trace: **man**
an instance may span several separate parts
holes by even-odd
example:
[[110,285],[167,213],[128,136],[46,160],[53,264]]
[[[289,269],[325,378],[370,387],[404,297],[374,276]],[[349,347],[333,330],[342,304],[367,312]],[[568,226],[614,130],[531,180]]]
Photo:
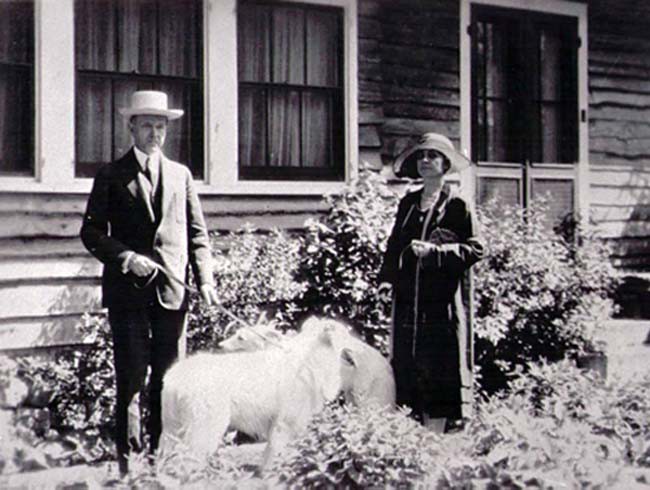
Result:
[[217,302],[212,273],[212,260],[207,231],[191,174],[187,167],[166,158],[162,152],[169,121],[182,117],[183,110],[168,109],[167,94],[156,91],[138,91],[132,95],[131,106],[119,110],[128,122],[134,145],[122,158],[102,167],[95,178],[81,229],[81,239],[88,250],[104,264],[102,285],[103,303],[108,309],[108,316],[113,338],[117,393],[116,412],[116,442],[120,474],[127,474],[129,449],[141,449],[139,395],[144,386],[147,370],[150,366],[150,415],[148,427],[151,453],[156,450],[161,430],[160,402],[163,376],[172,363],[185,354],[185,336],[187,296],[183,286],[190,265],[204,301],[211,305]]

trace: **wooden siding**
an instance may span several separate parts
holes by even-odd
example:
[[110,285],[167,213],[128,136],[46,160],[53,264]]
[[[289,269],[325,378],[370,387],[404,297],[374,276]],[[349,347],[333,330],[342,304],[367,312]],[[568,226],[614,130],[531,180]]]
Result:
[[589,109],[591,216],[601,232],[613,245],[615,264],[625,271],[640,271],[650,269],[650,33],[647,23],[650,12],[650,5],[636,0],[598,0],[588,2],[589,38]]
[[420,0],[359,0],[359,54],[360,155],[370,162],[383,162],[386,170],[395,155],[400,152],[412,137],[428,131],[437,131],[447,135],[458,145],[460,132],[459,31],[459,3],[455,0],[424,1]]
[[[0,196],[0,350],[73,343],[79,340],[76,328],[83,313],[101,310],[100,278],[101,264],[86,251],[78,237],[81,222],[87,199],[87,195],[5,193]],[[262,230],[274,228],[289,229],[303,228],[306,219],[318,215],[326,210],[324,202],[319,197],[305,198],[231,197],[202,196],[201,201],[210,231],[225,231],[237,229],[247,222]]]

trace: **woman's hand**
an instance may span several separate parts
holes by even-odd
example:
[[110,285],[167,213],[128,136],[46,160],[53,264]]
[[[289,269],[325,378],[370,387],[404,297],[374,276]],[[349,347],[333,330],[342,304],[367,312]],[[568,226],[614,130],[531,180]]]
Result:
[[419,258],[424,257],[438,250],[437,245],[427,242],[419,240],[411,240],[411,248],[414,254]]
[[392,284],[388,282],[383,282],[378,286],[377,293],[377,299],[382,302],[388,303],[391,302],[392,290]]

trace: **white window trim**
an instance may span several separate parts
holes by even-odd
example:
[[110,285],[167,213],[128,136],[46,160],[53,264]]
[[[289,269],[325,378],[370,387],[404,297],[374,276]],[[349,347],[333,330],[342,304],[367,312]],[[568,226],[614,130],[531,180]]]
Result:
[[[344,43],[345,137],[345,182],[288,181],[266,180],[262,181],[238,180],[238,90],[237,67],[237,0],[209,0],[206,18],[209,25],[206,47],[207,123],[207,142],[208,180],[200,189],[205,193],[232,194],[317,194],[340,191],[348,181],[356,177],[358,154],[357,62],[357,0],[284,0],[313,4],[342,7],[344,11]],[[218,52],[219,56],[209,55]]]
[[[587,5],[564,0],[484,0],[461,0],[460,25],[460,63],[461,107],[461,145],[471,156],[471,83],[472,77],[471,68],[471,42],[468,30],[471,20],[471,5],[484,5],[542,12],[576,17],[578,21],[578,35],[582,41],[578,51],[578,128],[579,132],[578,143],[578,161],[576,165],[576,174],[577,210],[584,219],[588,216],[589,204],[588,117],[588,44]],[[475,195],[475,180],[474,172],[469,172],[462,176],[462,185],[471,191],[471,195]],[[580,114],[585,114],[584,120]]]
[[90,190],[90,183],[74,178],[74,120],[75,116],[74,95],[75,68],[74,63],[74,32],[73,28],[74,0],[44,0],[34,2],[35,30],[34,77],[35,83],[34,104],[35,110],[34,133],[34,157],[35,177],[20,177],[0,176],[0,191],[31,192],[77,192]]
[[[345,180],[341,182],[310,181],[238,181],[237,31],[236,0],[204,0],[204,32],[205,130],[206,180],[196,184],[202,195],[256,194],[261,195],[318,195],[342,190],[358,174],[357,33],[357,0],[284,0],[341,7],[344,11],[344,33],[345,145]],[[67,193],[89,193],[93,179],[75,177],[75,81],[74,48],[74,0],[41,0],[35,2],[35,140],[34,157],[35,177],[0,176],[0,192]]]

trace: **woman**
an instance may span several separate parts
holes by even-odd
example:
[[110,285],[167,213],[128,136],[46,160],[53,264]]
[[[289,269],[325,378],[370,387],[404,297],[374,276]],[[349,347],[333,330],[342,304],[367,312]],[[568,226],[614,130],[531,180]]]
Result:
[[428,133],[398,156],[394,165],[395,174],[401,177],[422,178],[423,188],[405,195],[399,203],[396,219],[388,242],[383,264],[379,274],[380,294],[393,290],[392,363],[395,375],[398,405],[407,405],[424,425],[443,433],[447,420],[462,419],[461,370],[469,379],[466,358],[466,324],[460,288],[464,271],[483,257],[483,246],[477,238],[471,212],[466,202],[442,185],[445,173],[461,171],[471,163],[456,150],[449,139],[437,133]]

